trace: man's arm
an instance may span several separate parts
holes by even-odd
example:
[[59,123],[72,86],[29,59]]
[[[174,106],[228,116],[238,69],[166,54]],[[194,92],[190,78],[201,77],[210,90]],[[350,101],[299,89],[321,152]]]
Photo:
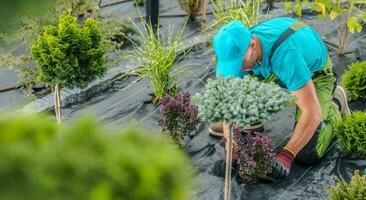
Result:
[[295,91],[290,92],[297,97],[295,102],[298,107],[301,111],[301,115],[298,121],[294,131],[293,135],[285,147],[289,150],[296,156],[301,149],[309,142],[320,123],[322,119],[321,107],[318,100],[313,82],[310,80],[301,88]]

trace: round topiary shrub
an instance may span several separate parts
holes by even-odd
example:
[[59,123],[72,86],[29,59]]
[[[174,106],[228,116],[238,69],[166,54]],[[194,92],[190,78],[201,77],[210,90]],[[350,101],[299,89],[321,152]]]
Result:
[[205,87],[204,94],[196,94],[195,99],[198,103],[199,113],[199,117],[210,122],[224,121],[230,125],[235,125],[244,128],[263,123],[273,114],[278,112],[283,108],[293,102],[294,96],[287,92],[274,83],[266,83],[258,81],[258,79],[250,76],[246,76],[242,79],[238,78],[229,78],[225,79],[219,78],[217,80],[209,79]]
[[102,76],[106,70],[106,66],[105,51],[102,46],[102,39],[98,24],[91,18],[87,19],[83,25],[79,25],[76,18],[70,15],[61,15],[57,25],[51,25],[47,27],[39,37],[37,41],[32,47],[32,57],[36,60],[39,71],[39,80],[44,83],[49,85],[55,88],[55,108],[57,120],[59,124],[61,118],[60,103],[60,87],[66,87],[72,88],[75,87],[86,87],[88,83],[98,77]]
[[349,183],[342,181],[337,177],[335,177],[336,185],[329,188],[330,196],[326,199],[329,200],[362,200],[366,199],[366,175],[361,176],[358,170],[355,170],[354,175]]
[[137,129],[129,129],[123,132],[104,128],[90,119],[85,119],[66,126],[57,127],[49,118],[31,117],[29,118],[7,119],[0,119],[0,180],[0,199],[25,199],[29,200],[44,199],[53,199],[57,200],[66,199],[119,200],[182,200],[191,199],[191,171],[189,162],[185,155],[169,144],[150,134],[144,134],[145,130]]
[[366,61],[362,61],[364,62],[354,63],[349,66],[349,70],[345,72],[342,79],[342,83],[345,87],[348,93],[350,100],[365,99],[366,99]]
[[336,131],[341,149],[345,154],[349,155],[353,158],[366,158],[366,112],[357,111],[352,113],[353,114],[345,118],[344,118],[342,122],[338,124]]
[[105,51],[102,47],[101,39],[101,35],[98,24],[91,18],[87,19],[83,25],[79,25],[76,18],[69,15],[61,15],[57,26],[48,26],[40,36],[37,41],[32,47],[32,52],[33,58],[37,61],[38,67],[41,73],[39,79],[43,82],[53,86],[59,84],[65,87],[86,87],[88,83],[97,77],[102,75],[106,71],[105,62]]
[[183,91],[177,94],[177,98],[170,95],[165,96],[160,99],[159,103],[161,119],[160,119],[159,123],[162,129],[162,133],[166,134],[171,140],[177,144],[180,144],[180,142],[184,137],[186,135],[193,131],[196,127],[200,121],[198,117],[198,110],[197,106],[191,105],[190,102],[190,95],[188,91]]
[[244,131],[239,128],[234,128],[234,140],[236,141],[239,169],[239,176],[238,178],[239,182],[250,183],[254,184],[262,182],[259,175],[264,176],[272,172],[272,162],[274,158],[274,155],[270,137],[257,132],[252,133]]

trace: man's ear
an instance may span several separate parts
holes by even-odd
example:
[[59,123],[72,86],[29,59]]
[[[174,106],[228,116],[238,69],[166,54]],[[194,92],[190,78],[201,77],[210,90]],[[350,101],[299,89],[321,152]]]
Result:
[[250,45],[251,49],[252,48],[256,47],[256,42],[254,38],[252,38]]

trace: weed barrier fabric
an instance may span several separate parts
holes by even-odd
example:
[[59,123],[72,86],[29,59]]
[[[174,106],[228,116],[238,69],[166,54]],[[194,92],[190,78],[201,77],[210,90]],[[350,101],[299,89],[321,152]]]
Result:
[[[342,159],[335,142],[324,159],[318,164],[311,166],[303,166],[294,164],[289,179],[275,183],[268,183],[255,185],[239,184],[234,180],[232,186],[232,199],[321,199],[328,195],[327,190],[328,185],[334,184],[333,176],[336,175],[348,181],[356,169],[366,169],[366,160],[352,160]],[[159,109],[148,102],[150,98],[151,89],[148,80],[135,77],[130,77],[116,83],[113,88],[94,97],[86,102],[63,109],[64,118],[71,119],[81,116],[86,113],[94,113],[98,119],[118,128],[125,128],[127,124],[136,124],[144,126],[155,132],[159,130],[158,122],[159,118]],[[220,139],[209,136],[207,123],[201,123],[191,135],[185,139],[184,144],[185,150],[192,160],[192,166],[197,170],[197,176],[195,180],[197,199],[207,200],[218,199],[223,199],[224,179],[212,175],[211,171],[215,162],[224,157],[224,149]],[[191,51],[183,61],[177,64],[174,73],[178,73],[178,82],[183,90],[187,90],[192,94],[202,91],[204,84],[209,77],[214,78],[215,73],[212,50],[206,50]],[[293,130],[295,109],[293,106],[285,109],[265,124],[265,134],[272,137],[273,146],[278,152],[289,138]],[[366,104],[360,104],[357,108],[365,110]],[[345,66],[336,63],[337,68]]]
[[[275,183],[267,183],[255,185],[239,184],[234,180],[232,184],[232,199],[287,199],[323,199],[328,195],[327,186],[334,184],[333,176],[336,175],[346,180],[350,180],[354,170],[359,168],[362,172],[366,167],[366,160],[350,160],[342,158],[336,143],[334,143],[320,163],[310,166],[302,166],[295,164],[288,179]],[[93,97],[87,101],[63,109],[63,117],[67,120],[71,120],[86,114],[94,114],[97,119],[117,128],[124,129],[129,124],[136,124],[144,126],[153,132],[158,132],[159,111],[157,107],[148,102],[151,98],[152,89],[148,80],[137,77],[129,77],[115,83],[113,87]],[[195,188],[197,199],[204,200],[214,200],[223,199],[224,179],[212,175],[211,171],[216,161],[224,158],[224,149],[220,139],[209,136],[208,131],[209,123],[201,123],[197,128],[184,142],[184,149],[192,160],[192,166],[196,169]],[[214,55],[212,49],[206,48],[188,53],[183,61],[177,63],[173,73],[178,75],[178,81],[181,88],[188,91],[192,94],[202,91],[207,78],[215,78],[215,64],[213,60]],[[265,134],[272,137],[273,146],[277,152],[284,146],[293,132],[295,107],[291,106],[271,118],[265,125]],[[355,51],[343,57],[337,56],[333,50],[330,54],[336,67],[336,72],[340,75],[347,69],[347,65],[359,59],[366,59],[365,49],[366,45],[366,30],[357,35],[351,35],[349,50]],[[314,26],[322,36],[326,37],[330,41],[336,43],[337,39],[336,34],[336,24],[328,21],[324,22],[320,21],[313,16],[305,16],[306,23]],[[357,101],[350,104],[353,110],[366,110],[366,101]],[[277,9],[272,13],[284,13],[284,10]],[[280,3],[277,7],[283,7]]]

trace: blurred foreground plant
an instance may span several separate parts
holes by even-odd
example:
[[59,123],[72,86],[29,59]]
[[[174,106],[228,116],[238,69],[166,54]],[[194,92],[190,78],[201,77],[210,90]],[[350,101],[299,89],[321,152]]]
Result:
[[25,200],[48,199],[60,200],[64,199],[93,200],[182,200],[192,199],[191,186],[192,170],[186,156],[180,151],[144,129],[132,128],[122,131],[106,128],[97,123],[90,117],[57,127],[50,118],[37,116],[28,117],[0,118],[0,199]]

